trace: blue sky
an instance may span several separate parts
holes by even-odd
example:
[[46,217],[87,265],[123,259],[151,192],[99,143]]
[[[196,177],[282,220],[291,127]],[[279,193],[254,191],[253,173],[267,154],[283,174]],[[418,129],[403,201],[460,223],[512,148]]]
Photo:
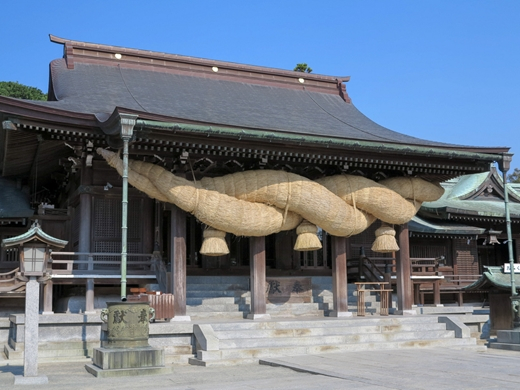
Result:
[[514,154],[513,167],[520,167],[520,1],[512,0],[394,0],[248,1],[160,1],[108,0],[102,1],[19,0],[2,2],[1,44],[0,81],[17,81],[47,91],[49,61],[62,56],[62,46],[49,42],[48,34],[70,39],[286,69],[292,69],[296,63],[307,62],[314,73],[351,77],[347,90],[353,102],[364,114],[385,127],[424,139],[474,146],[509,146]]

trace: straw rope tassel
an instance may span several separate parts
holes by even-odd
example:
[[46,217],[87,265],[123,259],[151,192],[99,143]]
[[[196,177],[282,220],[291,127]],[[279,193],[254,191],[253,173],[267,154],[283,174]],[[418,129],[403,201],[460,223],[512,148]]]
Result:
[[299,251],[312,251],[321,249],[322,245],[317,235],[317,229],[316,225],[310,223],[304,220],[296,229],[297,234],[297,238],[295,243],[294,250]]
[[385,223],[382,223],[380,228],[377,229],[375,233],[376,237],[371,249],[373,252],[384,253],[388,253],[398,251],[400,250],[395,237],[396,233],[394,229],[390,226]]
[[208,256],[220,256],[229,254],[229,249],[227,243],[225,239],[226,233],[209,227],[204,230],[203,235],[204,239],[200,250],[200,254]]

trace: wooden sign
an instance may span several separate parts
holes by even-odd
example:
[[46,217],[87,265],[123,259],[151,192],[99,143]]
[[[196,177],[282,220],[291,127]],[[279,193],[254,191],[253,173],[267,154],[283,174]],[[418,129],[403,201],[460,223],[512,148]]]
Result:
[[308,303],[312,302],[312,285],[310,277],[269,277],[266,281],[266,297],[268,303],[283,303],[287,302],[294,303]]
[[[504,273],[511,273],[511,270],[510,263],[504,263],[503,270]],[[520,263],[514,263],[514,273],[520,273]]]

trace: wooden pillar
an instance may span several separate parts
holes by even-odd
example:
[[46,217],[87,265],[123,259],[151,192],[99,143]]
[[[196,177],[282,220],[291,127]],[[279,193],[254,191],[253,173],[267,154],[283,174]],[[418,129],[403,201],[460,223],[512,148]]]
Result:
[[[89,192],[88,189],[92,182],[93,170],[92,172],[92,167],[87,167],[84,160],[83,163],[81,173],[81,191],[79,196],[80,200],[79,225],[79,234],[78,251],[81,253],[91,253],[92,211],[92,196]],[[94,286],[95,284],[93,279],[87,279],[86,282],[85,309],[85,313],[95,313],[94,302]],[[88,269],[93,269],[91,261],[90,264],[80,264],[79,268]],[[91,258],[82,255],[81,260],[91,260]]]
[[412,310],[413,300],[413,283],[411,277],[411,264],[409,252],[409,235],[408,224],[404,224],[396,227],[396,231],[399,242],[398,242],[400,249],[398,253],[397,266],[396,264],[397,282],[398,306],[399,313],[406,315],[416,314],[416,311]]
[[270,318],[270,315],[266,313],[266,262],[265,241],[265,237],[250,237],[250,279],[251,301],[251,306],[250,313],[247,318],[255,320]]
[[332,277],[333,299],[333,310],[330,314],[331,317],[347,317],[352,316],[352,313],[348,312],[348,297],[347,276],[346,249],[347,239],[344,237],[331,236],[332,262]]
[[171,216],[171,228],[172,252],[170,257],[172,262],[172,278],[171,283],[174,296],[174,310],[175,316],[171,321],[189,321],[190,317],[186,315],[186,213],[177,207],[172,205]]

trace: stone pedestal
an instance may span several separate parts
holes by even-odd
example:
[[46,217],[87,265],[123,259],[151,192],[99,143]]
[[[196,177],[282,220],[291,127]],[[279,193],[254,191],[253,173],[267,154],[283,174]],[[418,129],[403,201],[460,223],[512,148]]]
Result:
[[97,377],[111,377],[126,376],[153,375],[171,373],[174,367],[165,367],[164,360],[164,350],[148,346],[147,347],[129,348],[94,348],[93,364],[87,364],[85,367],[88,372]]
[[150,311],[154,312],[149,306],[148,302],[107,302],[107,309],[102,310],[101,319],[105,323],[102,329],[105,333],[101,348],[94,348],[93,355],[93,363],[85,366],[88,372],[97,377],[107,377],[149,375],[163,374],[172,372],[172,367],[165,367],[164,360],[164,350],[148,346]]
[[497,342],[490,342],[489,345],[490,348],[510,350],[516,351],[520,351],[520,329],[516,329],[512,330],[497,330]]
[[38,376],[38,349],[39,315],[39,301],[40,285],[35,277],[31,277],[26,284],[25,324],[24,337],[25,346],[24,347],[24,376],[15,375],[15,384],[26,384],[30,385],[39,384],[44,384],[48,383],[48,378],[43,375]]

